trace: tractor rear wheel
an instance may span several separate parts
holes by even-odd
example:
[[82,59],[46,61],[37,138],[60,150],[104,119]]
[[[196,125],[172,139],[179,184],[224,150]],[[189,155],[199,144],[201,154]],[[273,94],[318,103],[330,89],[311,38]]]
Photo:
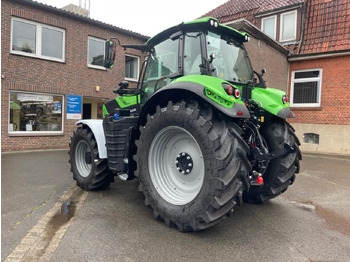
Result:
[[247,158],[248,147],[240,135],[241,129],[231,121],[220,118],[209,106],[200,108],[196,102],[186,102],[182,101],[174,104],[170,101],[167,106],[162,108],[158,106],[154,115],[148,115],[146,124],[140,127],[140,138],[137,142],[137,154],[135,158],[138,167],[137,172],[140,183],[139,189],[145,196],[145,204],[153,209],[154,218],[162,220],[168,226],[175,225],[179,231],[197,231],[215,225],[232,212],[235,205],[242,202],[242,192],[248,189],[247,175],[250,171],[251,166]]
[[76,181],[78,186],[86,190],[98,190],[103,189],[109,185],[112,181],[113,175],[108,168],[108,164],[106,159],[100,159],[98,156],[97,144],[95,139],[92,133],[89,129],[78,127],[71,138],[70,149],[69,153],[70,157],[69,163],[71,164],[71,169],[69,170],[73,173],[73,177]]
[[257,203],[274,198],[286,191],[289,186],[295,181],[295,174],[299,172],[299,160],[301,160],[301,154],[299,148],[300,143],[294,132],[295,132],[292,126],[282,119],[277,118],[273,118],[272,121],[268,122],[261,127],[261,134],[270,152],[283,148],[285,143],[297,149],[297,151],[286,156],[277,158],[268,163],[267,169],[263,175],[264,185],[259,187],[253,186],[250,188],[249,192],[244,192],[244,201],[250,203]]

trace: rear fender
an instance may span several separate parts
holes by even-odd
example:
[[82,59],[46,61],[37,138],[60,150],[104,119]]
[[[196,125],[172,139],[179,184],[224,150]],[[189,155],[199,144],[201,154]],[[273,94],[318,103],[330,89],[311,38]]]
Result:
[[231,101],[232,107],[226,107],[216,102],[212,99],[207,96],[206,92],[208,93],[205,86],[201,84],[197,83],[189,82],[177,82],[168,85],[162,88],[153,95],[147,102],[145,108],[146,109],[148,105],[157,104],[164,99],[169,100],[176,98],[176,93],[185,91],[189,95],[183,98],[187,98],[191,95],[194,95],[207,102],[227,116],[235,118],[249,118],[250,114],[247,108],[242,104],[237,102]]
[[283,98],[286,94],[284,91],[272,88],[254,88],[252,91],[252,99],[256,101],[259,105],[272,114],[277,116],[281,118],[294,118],[295,116],[293,112],[291,111],[289,102],[283,104]]
[[76,121],[76,125],[84,125],[88,127],[92,132],[94,136],[97,143],[98,154],[100,159],[107,159],[107,154],[106,143],[103,126],[103,120],[94,120],[88,119],[90,120],[81,120],[77,122]]

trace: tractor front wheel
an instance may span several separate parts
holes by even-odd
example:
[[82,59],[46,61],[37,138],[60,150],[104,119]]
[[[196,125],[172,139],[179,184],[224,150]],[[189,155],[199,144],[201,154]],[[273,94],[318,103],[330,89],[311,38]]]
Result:
[[108,164],[106,159],[100,159],[98,156],[97,144],[91,130],[82,127],[78,127],[71,138],[70,149],[69,153],[70,159],[71,171],[73,174],[73,179],[76,180],[78,186],[86,190],[99,190],[104,188],[108,186],[111,182],[113,178],[113,175],[108,168]]

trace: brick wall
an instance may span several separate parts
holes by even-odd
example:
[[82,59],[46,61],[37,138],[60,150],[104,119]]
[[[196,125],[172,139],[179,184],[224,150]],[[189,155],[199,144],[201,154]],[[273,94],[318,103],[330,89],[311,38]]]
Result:
[[268,71],[263,77],[268,87],[273,88],[279,89],[287,92],[288,82],[288,64],[287,57],[276,50],[264,42],[255,38],[251,35],[251,40],[245,44],[250,59],[254,70],[260,74],[263,67]]
[[314,124],[343,125],[349,125],[350,123],[350,55],[346,56],[343,56],[311,60],[305,61],[291,62],[290,68],[290,72],[297,70],[317,68],[322,68],[323,70],[321,96],[321,108],[291,108],[296,115],[296,118],[290,121],[293,123]]
[[[1,96],[2,100],[1,107],[1,133],[2,151],[16,151],[20,150],[68,148],[70,137],[75,129],[75,120],[64,120],[64,134],[56,136],[9,136],[8,131],[9,103],[9,91],[26,91],[64,95],[64,105],[67,105],[67,95],[79,95],[84,97],[105,98],[112,99],[114,95],[112,91],[120,81],[124,80],[125,53],[139,56],[142,64],[144,53],[129,49],[125,51],[122,47],[117,47],[117,55],[114,69],[104,70],[93,69],[87,67],[87,50],[88,36],[106,39],[117,36],[122,43],[133,44],[140,44],[145,42],[145,37],[125,33],[92,23],[88,23],[46,10],[42,8],[35,8],[6,0],[1,0],[1,15],[1,53],[2,57],[1,88]],[[11,17],[17,17],[65,29],[65,62],[63,63],[18,55],[10,54],[11,22]],[[100,86],[100,91],[96,93],[95,86]],[[62,108],[65,119],[66,117],[66,108]],[[136,86],[136,83],[130,83],[130,87]]]

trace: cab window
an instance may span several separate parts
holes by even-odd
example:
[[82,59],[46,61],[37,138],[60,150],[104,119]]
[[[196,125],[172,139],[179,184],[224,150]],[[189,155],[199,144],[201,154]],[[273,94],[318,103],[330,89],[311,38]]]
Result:
[[162,79],[178,71],[178,60],[179,44],[179,40],[173,40],[169,39],[155,46],[148,57],[146,70],[144,79],[142,84],[142,88],[144,91],[147,99],[156,91],[160,88],[166,85],[170,81],[169,78]]

